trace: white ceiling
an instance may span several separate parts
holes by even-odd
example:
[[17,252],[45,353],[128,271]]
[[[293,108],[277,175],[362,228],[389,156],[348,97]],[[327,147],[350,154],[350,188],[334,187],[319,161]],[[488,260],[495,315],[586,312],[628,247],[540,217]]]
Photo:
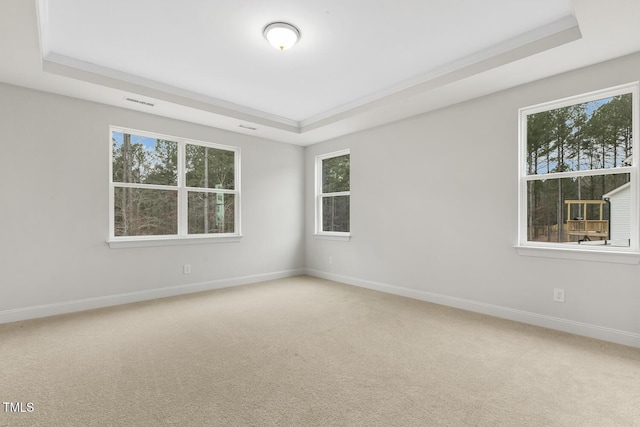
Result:
[[[348,0],[183,0],[179,2],[166,0],[3,0],[0,4],[0,81],[143,111],[291,143],[305,145],[386,123],[475,97],[640,50],[640,0]],[[303,36],[298,44],[282,53],[271,47],[262,36],[263,27],[273,21],[286,21],[298,26]],[[126,101],[130,97],[144,103]]]

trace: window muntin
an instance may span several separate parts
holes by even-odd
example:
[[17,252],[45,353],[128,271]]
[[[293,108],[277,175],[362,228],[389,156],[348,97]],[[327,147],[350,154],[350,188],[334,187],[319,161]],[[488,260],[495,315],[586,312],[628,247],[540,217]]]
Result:
[[521,165],[520,181],[519,245],[523,245],[585,249],[596,248],[606,250],[638,251],[637,171],[636,152],[632,139],[637,125],[638,86],[632,84],[520,110]]
[[111,127],[111,155],[110,240],[132,240],[154,238],[182,238],[210,236],[239,236],[239,148],[166,136],[140,131]]
[[344,150],[316,157],[316,174],[317,178],[316,195],[316,234],[349,235],[350,231],[350,150]]

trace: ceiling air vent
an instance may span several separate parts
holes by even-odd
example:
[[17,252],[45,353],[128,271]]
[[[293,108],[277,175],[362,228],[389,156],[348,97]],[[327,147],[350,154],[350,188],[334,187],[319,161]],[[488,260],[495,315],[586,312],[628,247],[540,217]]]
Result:
[[155,103],[147,101],[137,99],[129,97],[124,97],[123,99],[126,101],[135,103],[141,105],[152,107],[156,106],[155,105]]

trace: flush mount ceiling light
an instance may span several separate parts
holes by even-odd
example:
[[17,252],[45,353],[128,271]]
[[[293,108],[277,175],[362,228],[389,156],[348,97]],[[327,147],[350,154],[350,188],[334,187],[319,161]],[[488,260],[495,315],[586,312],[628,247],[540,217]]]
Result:
[[264,37],[276,48],[282,51],[290,48],[300,39],[300,31],[294,26],[290,24],[282,22],[274,22],[269,24],[264,28],[263,33]]

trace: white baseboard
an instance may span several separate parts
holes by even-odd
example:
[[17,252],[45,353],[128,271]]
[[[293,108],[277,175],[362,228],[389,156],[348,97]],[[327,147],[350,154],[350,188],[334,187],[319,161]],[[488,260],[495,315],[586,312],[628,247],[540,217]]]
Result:
[[629,346],[640,348],[640,334],[554,317],[471,300],[418,290],[344,276],[312,269],[307,269],[306,274],[312,276],[387,293],[416,299],[511,320],[519,322],[575,334]]
[[87,310],[130,303],[186,294],[225,288],[270,280],[285,278],[305,274],[305,270],[299,269],[232,278],[153,289],[113,295],[42,305],[0,311],[0,324]]

